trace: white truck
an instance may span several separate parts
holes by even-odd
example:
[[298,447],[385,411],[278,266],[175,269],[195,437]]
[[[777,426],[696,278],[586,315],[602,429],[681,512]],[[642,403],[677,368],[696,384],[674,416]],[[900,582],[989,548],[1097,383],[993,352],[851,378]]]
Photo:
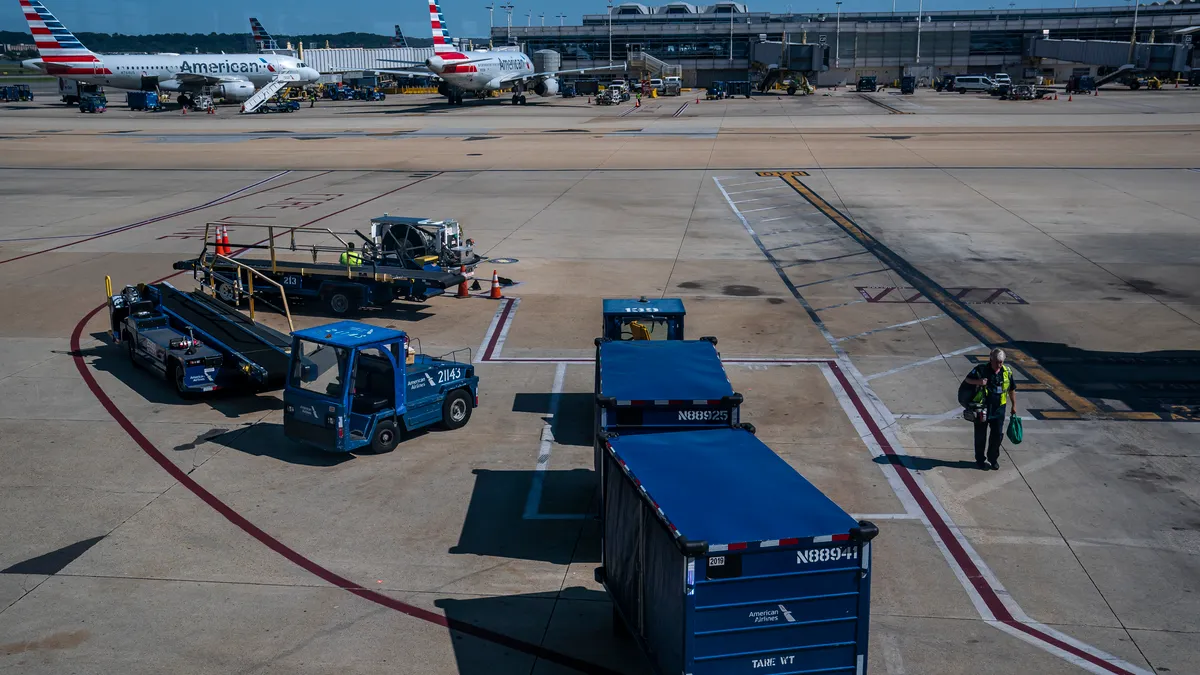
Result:
[[668,76],[663,79],[663,95],[670,96],[677,96],[681,95],[682,87],[681,77]]
[[102,88],[98,85],[82,83],[68,78],[58,77],[58,91],[64,104],[69,106],[78,105],[85,94],[95,94],[99,95],[104,93]]

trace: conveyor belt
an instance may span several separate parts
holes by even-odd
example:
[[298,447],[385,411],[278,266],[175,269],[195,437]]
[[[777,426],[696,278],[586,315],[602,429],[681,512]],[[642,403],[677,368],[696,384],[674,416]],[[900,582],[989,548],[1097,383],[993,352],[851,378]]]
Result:
[[247,317],[198,292],[183,292],[166,283],[153,285],[159,295],[162,309],[198,331],[202,340],[214,341],[226,349],[237,353],[266,370],[269,384],[282,383],[287,373],[289,358],[287,351],[291,344],[291,339],[286,335],[268,327],[254,323]]
[[[443,289],[453,288],[463,281],[464,277],[456,272],[448,272],[410,269],[396,266],[372,265],[355,266],[354,273],[362,273],[372,277],[383,275],[399,280],[403,279],[420,280],[426,283],[429,287]],[[347,270],[345,265],[333,263],[314,263],[291,261],[277,261],[275,267],[278,273],[301,273],[309,275],[318,274],[346,278]],[[265,259],[255,258],[238,258],[239,263],[266,273],[271,271],[271,262]],[[207,266],[213,264],[212,255],[207,253],[202,261],[198,259],[176,262],[174,269],[194,269],[201,265]],[[214,265],[217,269],[232,272],[235,266],[218,262]],[[375,278],[380,281],[387,280]]]

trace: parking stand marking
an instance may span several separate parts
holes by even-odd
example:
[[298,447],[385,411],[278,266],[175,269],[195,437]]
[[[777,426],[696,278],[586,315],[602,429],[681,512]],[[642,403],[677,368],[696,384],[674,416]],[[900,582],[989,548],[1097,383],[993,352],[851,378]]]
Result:
[[547,418],[542,430],[538,458],[532,478],[523,516],[527,520],[582,520],[590,517],[590,514],[549,514],[539,512],[546,474],[548,468],[553,446],[556,441],[553,434],[553,420],[556,414],[564,385],[567,364],[561,362],[557,364],[549,402]]
[[[1028,617],[999,581],[967,540],[920,475],[905,465],[903,448],[894,434],[895,419],[879,397],[873,391],[811,305],[765,246],[750,224],[729,198],[719,180],[714,180],[731,209],[797,301],[829,343],[837,358],[819,366],[844,411],[872,455],[889,460],[880,469],[907,513],[922,513],[928,531],[981,617],[986,623],[1095,674],[1150,675],[1148,671],[1128,663],[1037,622]],[[905,262],[893,255],[892,260],[883,260]]]

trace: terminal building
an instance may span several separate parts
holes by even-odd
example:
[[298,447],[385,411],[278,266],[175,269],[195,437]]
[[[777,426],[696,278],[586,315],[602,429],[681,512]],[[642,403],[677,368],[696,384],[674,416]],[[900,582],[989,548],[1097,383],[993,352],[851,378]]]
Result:
[[[492,39],[495,44],[517,44],[530,55],[542,49],[559,52],[563,68],[579,68],[629,62],[663,61],[681,73],[685,86],[704,86],[715,80],[752,80],[754,44],[768,41],[825,45],[827,68],[815,76],[820,86],[854,81],[859,75],[875,75],[885,82],[907,73],[926,81],[942,75],[1007,72],[1015,81],[1037,78],[1062,82],[1070,75],[1102,75],[1118,66],[1110,55],[1106,64],[1066,60],[1067,51],[1053,52],[1065,58],[1045,58],[1046,49],[1033,50],[1034,40],[1110,41],[1109,54],[1125,54],[1134,35],[1144,61],[1160,56],[1145,49],[1149,44],[1175,45],[1186,57],[1161,66],[1161,71],[1187,71],[1193,64],[1192,29],[1200,26],[1200,1],[1169,1],[1135,6],[1043,9],[1002,9],[924,12],[812,12],[779,14],[753,11],[745,4],[730,1],[701,6],[679,1],[657,7],[629,2],[613,5],[607,14],[585,15],[579,26],[492,27]],[[1080,57],[1095,50],[1069,50],[1071,58]]]

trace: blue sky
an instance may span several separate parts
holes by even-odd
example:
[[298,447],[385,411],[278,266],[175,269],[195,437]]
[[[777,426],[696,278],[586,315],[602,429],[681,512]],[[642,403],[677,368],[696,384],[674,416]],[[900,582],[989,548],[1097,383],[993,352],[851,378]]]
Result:
[[[427,38],[430,32],[424,0],[358,0],[347,6],[324,0],[213,0],[166,3],[159,0],[43,0],[47,7],[72,31],[136,34],[168,32],[206,33],[211,32],[236,33],[249,31],[248,17],[258,17],[269,31],[284,34],[327,33],[355,31],[391,34],[393,24],[400,23],[405,33]],[[603,14],[607,3],[597,0],[570,2],[547,0],[514,0],[513,25],[526,25],[528,11],[533,11],[532,23],[538,26],[544,13],[546,25],[557,25],[559,12],[566,14],[566,24],[578,24],[583,14]],[[487,0],[442,0],[442,7],[453,35],[483,36],[488,28]],[[751,11],[833,11],[835,1],[789,2],[782,0],[750,0]],[[930,0],[923,4],[927,10],[1006,8],[1011,0]],[[0,0],[10,8],[0,13],[0,29],[25,31],[26,27],[16,0]],[[892,0],[843,0],[843,11],[886,11],[892,8]],[[1045,7],[1070,6],[1074,0],[1016,0],[1016,7]],[[1124,5],[1123,0],[1080,0],[1079,6]],[[916,11],[918,0],[897,0],[897,10]],[[504,13],[496,10],[496,25],[504,25]]]

